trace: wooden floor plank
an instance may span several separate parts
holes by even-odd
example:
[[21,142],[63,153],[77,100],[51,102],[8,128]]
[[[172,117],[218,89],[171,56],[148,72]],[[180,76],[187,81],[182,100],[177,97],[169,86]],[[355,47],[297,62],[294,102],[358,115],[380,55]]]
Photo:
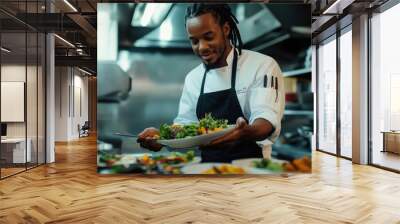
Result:
[[161,176],[153,177],[137,176],[97,175],[96,170],[96,140],[94,136],[76,141],[56,145],[56,163],[42,166],[0,181],[0,223],[180,223],[386,223],[400,223],[400,175],[369,166],[354,165],[349,161],[318,152],[313,152],[313,173],[296,175],[287,177],[271,176],[197,177],[169,177]]

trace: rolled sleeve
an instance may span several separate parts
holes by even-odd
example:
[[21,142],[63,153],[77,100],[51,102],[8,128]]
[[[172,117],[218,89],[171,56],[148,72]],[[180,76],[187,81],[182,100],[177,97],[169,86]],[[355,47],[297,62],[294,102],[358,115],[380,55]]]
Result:
[[[283,77],[280,69],[278,64],[274,61],[267,66],[263,66],[258,70],[254,84],[250,90],[248,95],[249,99],[250,116],[249,121],[251,125],[256,119],[262,118],[270,122],[274,129],[273,133],[267,138],[261,141],[256,142],[264,148],[270,148],[272,144],[276,141],[280,134],[281,128],[281,121],[283,116],[285,99],[284,101],[284,90]],[[270,81],[271,81],[273,76],[278,78],[278,91],[271,87]],[[267,87],[264,87],[264,78],[266,75],[268,78],[268,83]]]
[[255,88],[250,91],[250,108],[251,116],[248,122],[253,123],[257,118],[262,118],[269,121],[275,129],[280,124],[279,113],[278,108],[274,101],[275,101],[275,97],[276,91],[269,88]]

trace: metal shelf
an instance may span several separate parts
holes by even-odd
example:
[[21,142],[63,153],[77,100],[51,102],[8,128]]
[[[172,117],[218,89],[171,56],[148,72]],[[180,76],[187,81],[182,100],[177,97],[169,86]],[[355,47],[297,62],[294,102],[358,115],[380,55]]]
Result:
[[285,110],[284,113],[284,115],[300,115],[309,116],[313,116],[314,112],[311,110]]
[[283,76],[285,77],[289,77],[303,75],[309,73],[311,73],[311,68],[303,68],[299,69],[283,72]]

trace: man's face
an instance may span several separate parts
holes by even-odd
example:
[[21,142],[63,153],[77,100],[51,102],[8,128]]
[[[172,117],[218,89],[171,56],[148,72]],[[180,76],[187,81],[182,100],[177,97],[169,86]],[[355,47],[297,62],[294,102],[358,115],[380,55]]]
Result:
[[217,21],[211,13],[207,13],[196,17],[187,19],[186,23],[186,27],[189,38],[191,42],[192,48],[195,54],[198,55],[207,66],[214,66],[221,63],[226,63],[221,61],[224,55],[224,52],[227,46],[227,42],[230,29],[229,25],[225,24],[222,28]]

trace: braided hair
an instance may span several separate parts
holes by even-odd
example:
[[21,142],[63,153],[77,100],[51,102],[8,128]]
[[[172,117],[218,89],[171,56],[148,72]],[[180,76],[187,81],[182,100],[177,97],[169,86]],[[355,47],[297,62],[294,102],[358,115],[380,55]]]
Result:
[[222,26],[227,22],[231,29],[229,34],[229,38],[231,41],[234,47],[238,49],[240,55],[243,47],[243,44],[237,24],[239,23],[236,17],[232,13],[230,7],[226,4],[216,4],[208,3],[210,4],[202,3],[195,3],[187,8],[185,18],[185,25],[187,20],[187,19],[199,16],[207,13],[211,13],[216,19],[221,26]]

